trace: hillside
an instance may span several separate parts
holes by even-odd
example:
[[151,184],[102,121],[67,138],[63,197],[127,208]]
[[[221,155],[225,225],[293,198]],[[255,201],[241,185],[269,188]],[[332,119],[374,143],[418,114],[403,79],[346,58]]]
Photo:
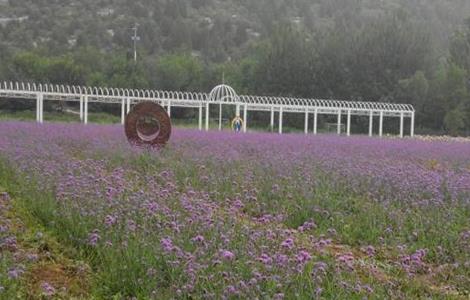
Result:
[[367,26],[370,22],[393,12],[399,11],[410,16],[414,23],[428,30],[441,51],[445,50],[450,35],[470,13],[470,2],[465,0],[386,0],[260,0],[254,1],[240,0],[80,0],[47,1],[43,0],[0,0],[0,49],[3,54],[8,50],[29,49],[45,47],[59,53],[79,47],[92,46],[105,50],[128,50],[131,46],[131,29],[135,22],[139,22],[141,39],[139,51],[148,54],[162,54],[182,47],[193,50],[193,54],[218,62],[234,57],[242,56],[250,41],[257,41],[269,35],[277,23],[291,23],[309,32],[335,27],[345,27],[351,29]]
[[[284,96],[328,98],[414,104],[417,111],[418,132],[450,133],[454,135],[470,134],[470,22],[470,0],[209,0],[47,0],[0,0],[0,80],[11,80],[88,85],[161,89],[185,91],[208,91],[225,76],[226,82],[234,87],[238,93]],[[131,38],[136,22],[140,39],[137,44],[138,60],[134,63]],[[17,102],[0,107],[18,109]]]

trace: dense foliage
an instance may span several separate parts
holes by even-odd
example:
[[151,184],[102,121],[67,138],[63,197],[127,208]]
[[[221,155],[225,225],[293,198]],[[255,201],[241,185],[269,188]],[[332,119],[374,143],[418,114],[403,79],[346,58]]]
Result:
[[[444,1],[419,1],[395,0],[391,1],[307,0],[223,1],[217,0],[131,1],[125,0],[75,1],[71,0],[56,2],[21,0],[12,1],[2,0],[0,6],[0,79],[63,83],[166,89],[207,91],[221,80],[222,76],[241,93],[266,94],[306,97],[355,99],[372,101],[403,102],[415,104],[418,112],[417,124],[420,131],[445,132],[453,134],[468,134],[470,130],[470,22],[463,21],[470,15],[470,2],[462,0]],[[135,21],[140,24],[139,60],[136,65],[132,60],[132,43],[130,38]]]
[[[132,148],[127,141],[120,126],[47,124],[4,122],[0,128],[0,181],[3,187],[12,193],[12,201],[0,197],[0,214],[8,203],[23,207],[39,225],[40,230],[68,246],[75,259],[85,261],[92,269],[88,299],[320,299],[467,299],[470,292],[470,145],[466,143],[392,139],[344,138],[333,136],[306,137],[299,135],[209,133],[192,130],[176,130],[170,144],[161,152]],[[0,248],[5,255],[0,256],[0,296],[13,300],[16,293],[22,293],[20,283],[31,273],[28,262],[33,258],[40,261],[51,260],[47,247],[31,252],[20,250],[24,237],[15,235],[15,223],[7,222],[1,217]],[[38,279],[44,294],[70,292],[70,283],[46,275]],[[33,233],[38,241],[44,236]]]

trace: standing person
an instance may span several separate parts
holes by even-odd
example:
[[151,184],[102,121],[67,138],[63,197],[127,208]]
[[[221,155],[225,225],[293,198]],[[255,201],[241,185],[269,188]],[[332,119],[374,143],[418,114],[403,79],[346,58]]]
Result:
[[242,124],[243,126],[243,120],[239,117],[241,116],[237,116],[233,119],[232,123],[232,127],[235,132],[241,132]]

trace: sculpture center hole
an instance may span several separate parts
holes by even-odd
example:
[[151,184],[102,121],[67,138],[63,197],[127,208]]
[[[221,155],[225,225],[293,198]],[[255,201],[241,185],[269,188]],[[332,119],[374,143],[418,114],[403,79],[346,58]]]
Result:
[[150,115],[142,115],[137,121],[136,127],[138,136],[142,141],[146,142],[150,142],[154,140],[159,136],[160,132],[160,124],[159,120],[155,117]]

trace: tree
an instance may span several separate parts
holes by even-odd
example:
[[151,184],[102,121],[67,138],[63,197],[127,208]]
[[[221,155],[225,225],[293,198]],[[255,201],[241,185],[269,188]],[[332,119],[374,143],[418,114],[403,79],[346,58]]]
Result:
[[58,84],[75,84],[80,85],[85,84],[87,75],[86,70],[74,62],[73,58],[69,55],[51,58],[39,56],[37,54],[30,52],[23,52],[14,56],[11,68],[14,77],[18,80]]
[[260,47],[260,59],[258,67],[255,73],[255,92],[266,94],[289,96],[308,96],[310,93],[310,86],[314,81],[310,80],[312,76],[311,68],[312,64],[312,56],[309,49],[307,41],[308,36],[304,33],[296,29],[289,25],[285,24],[278,27],[274,33],[266,43]]
[[174,54],[162,56],[157,62],[155,72],[156,76],[154,79],[154,85],[160,89],[180,91],[197,91],[201,90],[201,84],[203,69],[201,61],[187,53],[177,53],[179,54]]
[[459,31],[455,32],[452,38],[449,50],[450,54],[450,58],[453,63],[470,72],[470,18],[465,21],[465,25],[464,29]]
[[446,113],[444,120],[444,124],[446,128],[451,135],[456,136],[462,133],[462,131],[465,127],[465,122],[466,116],[463,110],[459,108],[456,108]]

